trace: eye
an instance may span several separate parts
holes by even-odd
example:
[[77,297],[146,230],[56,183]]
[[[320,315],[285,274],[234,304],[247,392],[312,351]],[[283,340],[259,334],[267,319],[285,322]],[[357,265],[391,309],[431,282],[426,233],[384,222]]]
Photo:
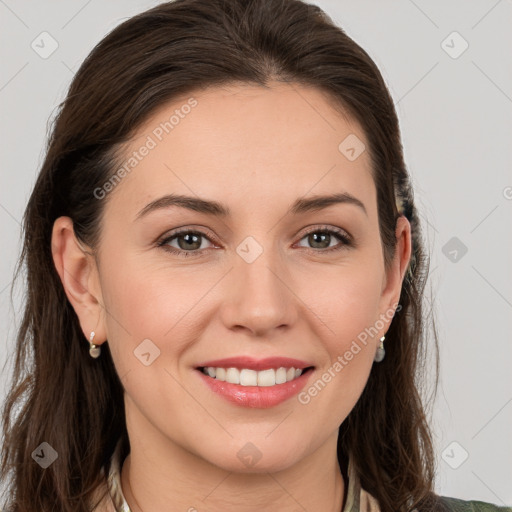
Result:
[[[350,236],[344,231],[340,229],[326,228],[321,228],[315,227],[306,232],[305,236],[301,240],[307,239],[305,240],[312,245],[312,249],[317,249],[321,250],[316,252],[328,252],[340,250],[346,247],[352,246],[352,242]],[[337,240],[342,243],[332,246],[331,247],[331,242],[335,242]]]
[[[181,229],[166,237],[158,243],[158,246],[163,248],[163,249],[176,255],[185,257],[194,256],[201,256],[205,249],[202,245],[202,238],[211,242],[211,238],[201,231],[196,231],[189,229]],[[177,243],[178,247],[172,246],[173,241]]]
[[[188,228],[183,228],[173,232],[156,244],[166,251],[181,257],[199,257],[203,256],[207,248],[203,247],[203,240],[207,240],[211,243],[215,238],[213,234],[206,233]],[[308,230],[300,240],[307,239],[308,243],[313,244],[310,248],[304,247],[316,253],[323,253],[341,250],[347,247],[353,247],[352,238],[344,231],[338,228],[317,227]],[[335,242],[337,239],[339,243],[332,246],[330,242]],[[170,245],[174,243],[178,246]]]

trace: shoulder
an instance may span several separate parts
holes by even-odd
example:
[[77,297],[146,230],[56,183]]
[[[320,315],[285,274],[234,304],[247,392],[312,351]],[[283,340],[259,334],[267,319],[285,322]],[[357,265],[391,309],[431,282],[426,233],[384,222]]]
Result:
[[503,506],[503,507],[493,504],[485,502],[472,500],[471,501],[467,501],[450,497],[443,496],[439,498],[441,503],[447,511],[460,512],[512,512],[512,507]]

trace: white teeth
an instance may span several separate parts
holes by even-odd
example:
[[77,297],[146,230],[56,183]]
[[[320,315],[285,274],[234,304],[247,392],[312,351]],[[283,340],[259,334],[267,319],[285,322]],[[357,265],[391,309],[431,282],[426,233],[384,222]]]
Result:
[[258,386],[275,386],[276,371],[272,369],[267,369],[269,370],[259,371],[257,376]]
[[248,369],[242,369],[240,372],[240,384],[244,386],[253,386],[258,384],[258,374],[256,371]]
[[238,369],[234,368],[229,368],[226,370],[226,374],[225,381],[229,383],[236,384],[240,384],[240,372]]
[[218,380],[240,385],[245,386],[254,386],[267,387],[285,383],[295,379],[301,375],[303,371],[302,369],[288,368],[281,367],[277,369],[269,369],[261,371],[256,371],[249,369],[226,368],[204,367],[203,373]]
[[286,382],[287,380],[286,368],[280,367],[276,372],[275,383],[277,384],[281,384]]

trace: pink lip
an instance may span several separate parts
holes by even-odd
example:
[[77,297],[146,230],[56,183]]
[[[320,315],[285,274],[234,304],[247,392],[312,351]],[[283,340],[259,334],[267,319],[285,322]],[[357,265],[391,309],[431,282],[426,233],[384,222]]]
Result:
[[196,371],[210,389],[230,402],[240,406],[251,408],[269,408],[277,405],[297,394],[306,384],[313,371],[308,371],[292,381],[267,387],[251,386],[244,386],[217,380],[204,374],[201,369]]
[[281,367],[289,368],[293,367],[297,369],[304,369],[313,365],[304,361],[292,358],[282,357],[271,357],[258,360],[248,356],[238,356],[229,358],[207,361],[196,366],[199,367],[213,367],[247,369],[258,371],[269,369],[277,369]]

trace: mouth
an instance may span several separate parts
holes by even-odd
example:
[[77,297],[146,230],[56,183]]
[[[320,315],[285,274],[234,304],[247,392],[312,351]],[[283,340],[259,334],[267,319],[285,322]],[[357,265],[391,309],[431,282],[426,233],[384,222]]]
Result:
[[262,409],[266,409],[274,407],[293,398],[304,388],[314,375],[315,366],[305,366],[301,368],[290,367],[266,368],[259,370],[246,368],[207,366],[200,366],[195,368],[195,372],[210,392],[239,407]]
[[196,369],[208,377],[219,382],[224,382],[245,387],[273,387],[282,385],[291,382],[312,371],[315,366],[308,366],[303,368],[287,367],[270,368],[262,370],[255,370],[248,368],[201,366]]

